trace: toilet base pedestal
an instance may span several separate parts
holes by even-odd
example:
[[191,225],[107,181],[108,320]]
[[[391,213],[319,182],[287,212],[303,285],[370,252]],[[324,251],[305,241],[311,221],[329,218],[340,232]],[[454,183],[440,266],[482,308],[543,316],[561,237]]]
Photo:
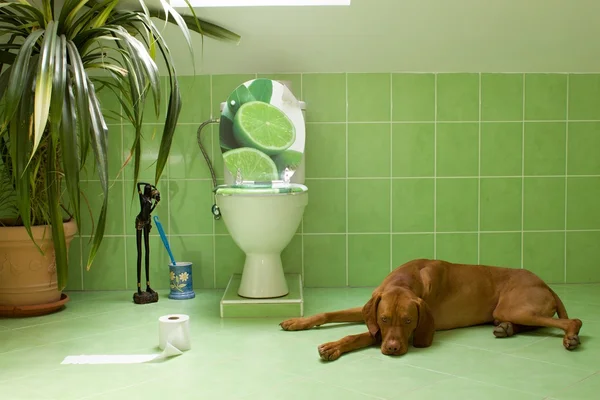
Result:
[[262,299],[282,297],[289,293],[287,283],[285,278],[280,254],[247,254],[243,270],[240,286],[238,290],[238,295],[245,298]]
[[303,303],[303,284],[300,274],[284,274],[284,279],[289,292],[282,297],[270,298],[251,298],[243,297],[238,294],[242,281],[242,274],[233,274],[230,279],[220,303],[220,314],[221,318],[246,318],[257,317],[266,318],[270,317],[277,318],[285,318],[300,317],[304,315]]

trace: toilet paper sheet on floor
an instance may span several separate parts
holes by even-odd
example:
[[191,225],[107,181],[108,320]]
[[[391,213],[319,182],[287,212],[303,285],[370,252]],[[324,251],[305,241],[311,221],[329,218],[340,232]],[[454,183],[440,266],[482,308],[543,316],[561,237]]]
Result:
[[86,355],[68,356],[63,360],[61,364],[127,364],[144,363],[162,360],[183,354],[183,352],[191,349],[190,333],[189,328],[189,316],[181,314],[175,314],[171,315],[166,315],[159,318],[159,348],[163,351],[157,354],[107,355]]

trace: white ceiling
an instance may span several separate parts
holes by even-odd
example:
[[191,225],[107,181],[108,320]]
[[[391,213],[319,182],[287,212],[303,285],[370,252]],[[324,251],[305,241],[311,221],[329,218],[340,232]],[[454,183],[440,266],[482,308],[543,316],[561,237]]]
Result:
[[[200,37],[194,34],[197,66],[196,73],[345,72],[398,72],[402,71],[477,72],[600,72],[600,0],[352,0],[351,7],[279,7],[209,8],[195,9],[198,15],[239,33],[243,38],[238,45],[209,40],[205,40],[203,59]],[[165,34],[175,56],[179,74],[194,74],[190,57],[178,28],[168,27]]]

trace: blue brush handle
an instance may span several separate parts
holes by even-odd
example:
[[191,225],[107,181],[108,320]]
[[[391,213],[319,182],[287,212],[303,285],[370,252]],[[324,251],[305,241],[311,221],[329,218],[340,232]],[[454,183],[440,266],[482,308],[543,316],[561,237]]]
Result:
[[161,223],[160,222],[158,218],[158,216],[154,216],[154,221],[159,232],[159,234],[171,260],[172,264],[176,264],[174,257],[171,250],[166,236]]

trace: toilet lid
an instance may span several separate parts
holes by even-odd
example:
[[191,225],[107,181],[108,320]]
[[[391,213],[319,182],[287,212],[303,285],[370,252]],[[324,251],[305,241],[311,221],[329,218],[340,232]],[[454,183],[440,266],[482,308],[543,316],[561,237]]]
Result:
[[224,163],[236,182],[289,182],[295,171],[302,161],[305,143],[305,123],[299,101],[285,85],[271,79],[259,78],[245,82],[237,87],[229,96],[221,114],[220,123],[220,145]]

